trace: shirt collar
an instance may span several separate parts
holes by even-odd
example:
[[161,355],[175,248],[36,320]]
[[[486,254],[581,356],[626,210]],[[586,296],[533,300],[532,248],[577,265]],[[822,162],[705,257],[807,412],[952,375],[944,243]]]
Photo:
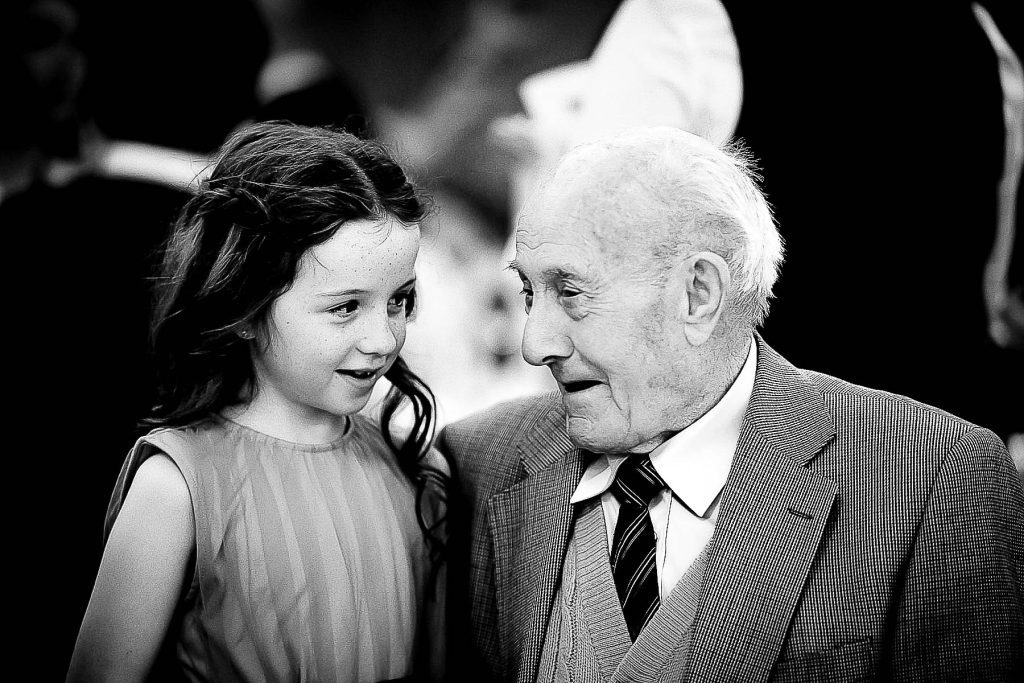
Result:
[[[706,413],[693,423],[667,440],[649,454],[655,469],[678,498],[697,515],[704,517],[724,487],[738,441],[743,420],[753,389],[757,358],[756,344],[751,340],[747,357],[739,374],[722,398]],[[613,484],[617,470],[630,454],[602,454],[587,467],[570,501],[576,503],[601,495]]]

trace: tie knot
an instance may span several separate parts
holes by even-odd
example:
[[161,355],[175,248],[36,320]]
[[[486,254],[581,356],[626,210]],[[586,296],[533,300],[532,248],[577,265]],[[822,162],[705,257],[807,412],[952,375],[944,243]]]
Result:
[[641,456],[630,456],[618,469],[615,481],[612,486],[611,490],[621,504],[647,508],[653,497],[666,487],[665,483],[655,470],[649,456],[645,454]]

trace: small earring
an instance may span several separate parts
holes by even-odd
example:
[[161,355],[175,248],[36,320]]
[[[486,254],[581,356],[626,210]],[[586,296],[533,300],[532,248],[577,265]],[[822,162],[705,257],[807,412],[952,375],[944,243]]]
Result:
[[247,329],[242,330],[237,333],[239,337],[244,340],[249,340],[253,339],[255,335],[251,330]]

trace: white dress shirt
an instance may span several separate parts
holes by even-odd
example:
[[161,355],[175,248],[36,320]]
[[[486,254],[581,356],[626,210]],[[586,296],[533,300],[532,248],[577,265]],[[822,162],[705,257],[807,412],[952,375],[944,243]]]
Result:
[[[751,340],[747,358],[738,376],[719,402],[695,422],[663,443],[650,454],[652,465],[668,486],[651,501],[649,511],[656,538],[656,568],[658,573],[660,598],[664,600],[711,538],[717,520],[720,496],[730,469],[744,417],[753,389],[757,358],[756,344]],[[636,455],[604,454],[588,466],[571,499],[572,504],[600,496],[606,524],[609,551],[612,545],[620,504],[610,489],[619,467],[626,459]]]

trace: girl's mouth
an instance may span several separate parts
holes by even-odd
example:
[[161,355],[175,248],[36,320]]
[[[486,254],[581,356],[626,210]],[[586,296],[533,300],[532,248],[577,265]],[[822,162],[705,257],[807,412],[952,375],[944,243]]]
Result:
[[339,369],[335,372],[361,380],[367,380],[376,377],[380,371],[380,369],[370,370]]

